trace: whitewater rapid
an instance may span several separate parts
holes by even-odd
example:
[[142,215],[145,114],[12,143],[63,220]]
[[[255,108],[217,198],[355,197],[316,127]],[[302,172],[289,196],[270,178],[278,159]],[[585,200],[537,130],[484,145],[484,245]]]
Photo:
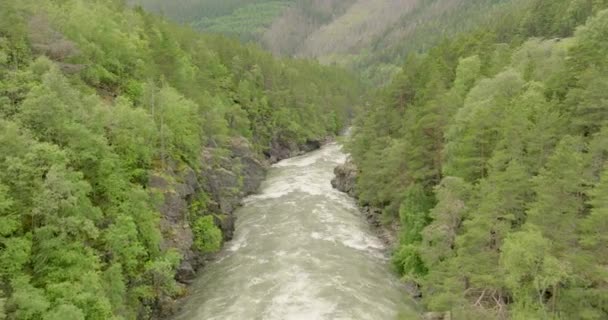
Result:
[[331,143],[314,152],[277,163],[271,169],[258,194],[244,199],[242,208],[238,210],[235,237],[215,260],[206,266],[191,287],[190,294],[176,320],[331,320],[349,320],[416,319],[413,302],[409,301],[402,285],[389,268],[384,245],[367,224],[353,199],[331,187],[334,167],[345,161],[346,157],[338,143]]

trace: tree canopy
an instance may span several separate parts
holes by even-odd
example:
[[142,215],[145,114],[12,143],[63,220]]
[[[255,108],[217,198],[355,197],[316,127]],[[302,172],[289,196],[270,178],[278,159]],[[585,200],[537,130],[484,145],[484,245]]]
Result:
[[[0,2],[0,319],[148,319],[164,299],[180,296],[184,289],[175,279],[176,268],[182,259],[180,254],[163,243],[168,236],[161,231],[158,194],[150,186],[150,175],[165,173],[170,168],[200,168],[205,148],[226,149],[232,138],[246,138],[261,157],[279,140],[296,144],[338,134],[363,91],[355,77],[337,68],[325,67],[313,61],[278,59],[252,45],[246,46],[219,36],[203,35],[126,5],[124,1],[54,0],[37,1],[8,0]],[[194,249],[204,253],[218,251],[224,238],[211,213],[204,211],[193,216]]]
[[430,310],[451,312],[457,319],[603,319],[608,317],[608,288],[606,284],[605,238],[606,226],[601,217],[604,211],[606,156],[606,117],[608,113],[606,81],[608,1],[542,1],[538,0],[518,6],[507,6],[489,15],[490,24],[443,41],[426,52],[410,55],[390,85],[378,91],[374,102],[358,116],[349,149],[359,169],[357,189],[361,204],[381,207],[386,221],[399,224],[401,237],[393,256],[394,267],[407,279],[413,280],[421,287],[423,304]]

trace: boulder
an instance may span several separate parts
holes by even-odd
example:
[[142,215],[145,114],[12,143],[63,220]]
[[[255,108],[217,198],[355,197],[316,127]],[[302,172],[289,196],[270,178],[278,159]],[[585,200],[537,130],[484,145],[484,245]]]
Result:
[[351,161],[353,160],[349,160],[342,165],[337,166],[334,170],[335,178],[331,182],[332,186],[336,189],[343,192],[348,193],[351,197],[355,197],[356,193],[355,186],[356,188],[357,170],[356,165]]

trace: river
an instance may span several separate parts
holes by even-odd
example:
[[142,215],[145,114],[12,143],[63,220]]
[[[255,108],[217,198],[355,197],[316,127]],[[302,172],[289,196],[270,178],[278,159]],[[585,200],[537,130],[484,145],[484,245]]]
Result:
[[364,219],[352,198],[332,188],[330,182],[333,176],[333,168],[344,161],[346,157],[338,143],[330,143],[321,149],[299,157],[282,161],[272,167],[258,194],[245,199],[243,207],[238,210],[235,238],[224,249],[215,260],[207,265],[190,289],[190,294],[175,320],[345,320],[416,319],[414,303],[408,300],[402,284],[390,270],[384,246]]

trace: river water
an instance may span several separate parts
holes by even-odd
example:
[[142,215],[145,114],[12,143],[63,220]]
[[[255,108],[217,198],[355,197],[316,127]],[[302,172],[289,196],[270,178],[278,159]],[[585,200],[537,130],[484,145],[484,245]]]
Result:
[[314,152],[277,163],[271,169],[258,194],[245,199],[243,207],[237,211],[237,221],[235,237],[219,255],[217,259],[206,266],[199,277],[191,286],[191,293],[175,320],[340,320],[416,319],[413,302],[407,300],[402,284],[390,270],[383,243],[378,239],[360,213],[353,199],[331,187],[334,166],[344,162],[346,157],[338,143],[331,143]]

